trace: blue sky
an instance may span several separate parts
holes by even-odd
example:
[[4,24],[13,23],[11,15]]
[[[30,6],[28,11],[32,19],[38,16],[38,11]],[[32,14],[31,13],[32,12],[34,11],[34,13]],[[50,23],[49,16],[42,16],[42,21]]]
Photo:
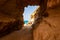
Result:
[[30,15],[34,12],[35,9],[36,11],[37,6],[27,6],[29,7],[25,7],[24,12],[23,16],[24,14],[24,20],[29,20],[30,19]]

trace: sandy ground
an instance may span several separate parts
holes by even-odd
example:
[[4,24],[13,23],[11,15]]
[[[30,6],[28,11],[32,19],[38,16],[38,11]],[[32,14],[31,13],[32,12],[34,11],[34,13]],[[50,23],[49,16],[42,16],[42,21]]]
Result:
[[31,27],[29,27],[25,26],[22,30],[16,31],[2,38],[0,38],[0,40],[32,40],[32,34]]

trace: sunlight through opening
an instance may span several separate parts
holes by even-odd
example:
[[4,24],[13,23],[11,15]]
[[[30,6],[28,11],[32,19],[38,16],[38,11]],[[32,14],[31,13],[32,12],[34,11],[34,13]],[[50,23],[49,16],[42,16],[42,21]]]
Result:
[[24,26],[27,25],[30,20],[31,22],[30,17],[31,19],[31,14],[36,10],[37,6],[27,6],[29,7],[25,7],[24,10],[24,15],[23,13],[24,19]]

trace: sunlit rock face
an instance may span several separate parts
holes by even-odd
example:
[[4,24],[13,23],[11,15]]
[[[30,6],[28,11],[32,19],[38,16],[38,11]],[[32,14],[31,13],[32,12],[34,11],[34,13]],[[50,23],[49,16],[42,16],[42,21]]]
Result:
[[32,25],[36,19],[37,19],[38,15],[37,13],[40,7],[41,6],[37,6],[36,10],[32,13],[29,21],[28,24]]
[[35,18],[34,14],[35,16],[35,12],[33,13],[32,13],[29,21],[28,24],[32,25],[34,22]]

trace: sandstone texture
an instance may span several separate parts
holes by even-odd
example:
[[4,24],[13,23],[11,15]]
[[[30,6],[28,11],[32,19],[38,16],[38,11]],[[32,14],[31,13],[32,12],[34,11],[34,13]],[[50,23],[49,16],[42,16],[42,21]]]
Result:
[[[54,9],[54,7],[47,9],[48,17],[44,18],[44,16],[41,22],[39,21],[41,23],[38,23],[34,26],[36,27],[34,31],[33,29],[33,32],[34,40],[60,40],[60,6],[56,6]],[[39,11],[35,12],[38,13],[39,13]],[[39,9],[39,8],[38,7],[38,9]],[[36,17],[35,18],[36,20]],[[34,18],[33,17],[33,19],[34,19]],[[39,20],[40,20],[40,19],[39,18]],[[37,26],[37,24],[38,24],[38,25]]]
[[[41,6],[35,11],[34,13],[37,13],[35,15],[33,15],[34,17],[32,19],[34,18],[34,20],[39,17],[37,14],[39,14],[41,10],[40,10],[40,7],[42,6],[40,5],[40,0],[0,0],[0,40],[60,40],[60,0],[48,0],[48,3],[47,3],[47,10],[46,11],[48,13],[48,16],[47,17],[44,15],[42,16],[43,19],[42,20],[39,19],[39,21],[37,20],[37,22],[40,22],[40,23],[38,23],[35,25],[36,29],[34,29],[32,28],[32,29],[28,28],[27,29],[22,29],[22,30],[20,30],[23,26],[24,23],[23,21],[24,19],[23,18],[24,7],[27,7],[28,5],[31,5],[32,6],[33,5],[34,6],[34,5]],[[35,20],[33,24],[35,24],[36,22]],[[19,30],[19,31],[16,31],[16,30]],[[44,8],[41,8],[44,9]],[[44,5],[45,6],[45,5]],[[33,29],[33,30],[32,29]],[[10,33],[11,32],[11,33]],[[10,34],[9,33],[10,33]],[[7,35],[6,35],[7,34]]]

